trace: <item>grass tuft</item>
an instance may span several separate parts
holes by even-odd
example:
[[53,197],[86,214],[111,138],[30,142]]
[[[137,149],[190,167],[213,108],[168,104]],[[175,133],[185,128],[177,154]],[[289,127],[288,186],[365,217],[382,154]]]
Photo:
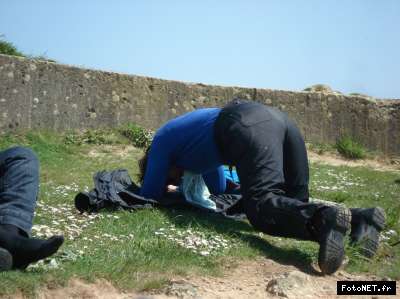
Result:
[[124,140],[119,133],[114,130],[87,130],[82,132],[71,132],[65,135],[64,140],[65,144],[69,144],[82,145],[86,144],[93,145],[100,145],[104,144],[108,145],[117,144],[122,144]]
[[124,126],[120,128],[120,133],[124,136],[129,139],[134,146],[141,148],[147,148],[151,143],[153,138],[154,132],[132,123],[129,123]]
[[344,136],[339,139],[336,144],[336,148],[339,153],[340,154],[344,157],[348,159],[362,159],[366,158],[366,151],[364,147],[360,144],[352,139],[352,138],[348,136]]
[[18,51],[16,47],[10,42],[4,41],[6,40],[1,40],[2,36],[0,36],[0,54],[4,54],[7,55],[24,57],[25,55]]

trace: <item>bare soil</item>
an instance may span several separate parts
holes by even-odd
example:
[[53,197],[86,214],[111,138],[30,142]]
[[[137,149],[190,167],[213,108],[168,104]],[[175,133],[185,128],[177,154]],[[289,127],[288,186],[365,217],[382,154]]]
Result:
[[88,156],[94,158],[103,158],[108,156],[119,157],[125,157],[129,155],[135,153],[133,152],[138,151],[140,150],[136,148],[131,145],[100,145],[95,148],[91,149],[88,153]]
[[311,151],[308,151],[308,155],[309,161],[315,163],[326,164],[336,166],[361,167],[366,167],[371,168],[375,170],[382,171],[400,171],[400,160],[396,158],[388,158],[378,157],[374,159],[352,160],[345,159],[337,154],[331,153],[325,153],[321,155]]
[[[305,273],[298,271],[294,266],[281,265],[273,261],[265,259],[258,260],[242,262],[234,267],[227,267],[223,276],[218,278],[193,276],[172,279],[168,286],[156,293],[146,293],[120,292],[107,281],[101,280],[91,284],[78,280],[71,280],[67,287],[56,289],[43,289],[39,295],[39,299],[69,298],[106,299],[110,298],[123,299],[131,298],[140,299],[165,299],[180,298],[187,299],[202,298],[207,299],[216,298],[225,299],[248,298],[256,299],[269,298],[355,298],[350,296],[336,296],[336,281],[341,280],[378,280],[375,276],[355,275],[340,271],[331,276],[322,276],[317,273]],[[370,299],[383,297],[368,295],[370,296],[357,296],[357,298],[366,298]],[[400,294],[400,281],[397,281],[397,294]],[[383,296],[387,298],[400,298],[395,296]]]

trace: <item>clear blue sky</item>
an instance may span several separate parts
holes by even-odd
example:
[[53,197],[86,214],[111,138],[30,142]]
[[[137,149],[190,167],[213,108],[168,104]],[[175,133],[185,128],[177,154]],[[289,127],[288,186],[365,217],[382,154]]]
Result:
[[400,0],[278,0],[274,1],[196,0],[136,0],[63,0],[0,0],[0,34],[4,35],[6,40],[13,42],[22,52],[33,55],[44,55],[59,62],[92,68],[175,80],[213,84],[292,90],[300,90],[317,83],[329,84],[333,89],[346,93],[358,92],[381,98],[400,98]]

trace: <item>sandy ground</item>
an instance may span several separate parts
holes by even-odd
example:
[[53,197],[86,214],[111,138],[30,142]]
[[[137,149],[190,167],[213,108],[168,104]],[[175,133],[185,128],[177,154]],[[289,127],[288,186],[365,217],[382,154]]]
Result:
[[392,158],[385,158],[379,157],[375,159],[355,160],[347,160],[340,157],[339,155],[331,153],[327,153],[320,155],[312,151],[308,151],[308,157],[310,162],[316,163],[327,164],[335,166],[363,167],[366,167],[381,171],[400,171],[400,160]]
[[[136,299],[165,299],[180,298],[187,299],[202,298],[207,299],[216,298],[225,299],[248,298],[256,299],[267,298],[354,298],[354,296],[336,296],[336,284],[338,280],[379,280],[375,277],[349,274],[343,271],[338,271],[334,276],[320,276],[317,271],[310,273],[299,272],[294,266],[281,265],[273,261],[265,259],[259,259],[255,261],[243,262],[230,269],[226,268],[225,275],[217,278],[211,277],[199,277],[193,276],[173,279],[167,287],[154,293],[124,293],[119,291],[106,281],[100,280],[93,284],[89,284],[78,280],[72,280],[67,287],[56,289],[45,289],[38,295],[39,299],[68,298],[106,299],[110,298],[123,299],[131,298]],[[400,281],[397,281],[397,296],[356,296],[356,298],[400,298]]]

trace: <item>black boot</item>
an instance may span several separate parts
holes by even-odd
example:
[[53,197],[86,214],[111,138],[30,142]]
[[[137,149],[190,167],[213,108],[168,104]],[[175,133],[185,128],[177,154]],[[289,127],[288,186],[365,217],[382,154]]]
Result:
[[0,246],[8,251],[12,256],[13,268],[22,269],[26,268],[30,264],[50,256],[55,253],[64,241],[63,236],[54,236],[46,240],[30,238],[21,233],[21,231],[15,225],[0,225]]
[[312,224],[312,230],[315,231],[317,240],[320,245],[318,261],[321,270],[323,274],[332,274],[338,270],[344,260],[345,254],[344,246],[345,248],[344,240],[347,232],[350,228],[351,224],[351,213],[349,209],[342,207],[329,206],[323,208],[315,214],[311,222]]
[[12,263],[13,263],[11,254],[5,249],[0,247],[0,272],[6,271],[11,269],[12,267]]
[[379,245],[379,233],[383,230],[385,223],[385,213],[383,209],[379,207],[374,208],[357,208],[351,209],[352,216],[351,229],[350,239],[352,245],[360,246],[360,251],[364,256],[368,258],[372,258],[376,253],[378,249]]
[[338,270],[342,263],[344,258],[344,242],[345,236],[351,225],[351,214],[349,209],[333,206],[327,206],[321,203],[305,203],[297,200],[275,195],[270,193],[262,200],[257,201],[249,200],[243,202],[245,207],[246,214],[251,224],[256,228],[270,235],[318,242],[320,245],[318,263],[323,274],[331,274]]

